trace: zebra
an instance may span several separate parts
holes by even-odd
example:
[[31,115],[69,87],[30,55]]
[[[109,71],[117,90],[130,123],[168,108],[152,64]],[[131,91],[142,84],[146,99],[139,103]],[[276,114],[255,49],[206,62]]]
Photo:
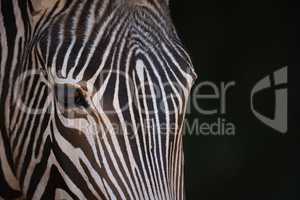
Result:
[[144,199],[149,200],[185,200],[184,178],[183,127],[189,94],[197,76],[193,68],[191,60],[177,34],[171,18],[168,0],[1,0],[0,9],[0,55],[0,199],[37,199],[124,200]]

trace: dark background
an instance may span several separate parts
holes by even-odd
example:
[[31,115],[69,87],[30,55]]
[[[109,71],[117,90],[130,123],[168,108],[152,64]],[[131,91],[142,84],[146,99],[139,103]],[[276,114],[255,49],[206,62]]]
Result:
[[[288,141],[297,129],[290,124],[291,120],[295,117],[296,111],[289,108],[289,129],[288,134],[284,135],[268,127],[255,118],[250,109],[250,91],[258,81],[276,70],[288,65],[288,40],[287,1],[254,0],[248,1],[218,0],[194,1],[170,0],[171,14],[179,35],[189,52],[198,76],[196,84],[205,81],[211,81],[218,84],[222,81],[226,82],[235,81],[236,85],[229,92],[227,100],[227,113],[224,117],[236,125],[236,136],[185,136],[185,171],[187,200],[242,199],[240,200],[266,199],[295,200],[300,198],[297,189],[300,185],[295,182],[299,180],[299,165],[297,161],[299,157],[296,152],[296,140],[292,140],[295,145]],[[266,112],[266,115],[272,116],[274,94],[270,92],[256,101],[257,106]],[[192,113],[187,116],[189,123],[197,119],[203,122],[222,116],[223,115],[207,116],[199,114],[192,106]],[[202,101],[203,108],[214,108],[218,103],[213,101]]]

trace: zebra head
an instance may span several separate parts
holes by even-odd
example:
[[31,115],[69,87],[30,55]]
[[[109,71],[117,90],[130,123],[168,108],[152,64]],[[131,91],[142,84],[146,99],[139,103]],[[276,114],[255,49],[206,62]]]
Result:
[[91,0],[59,1],[33,0],[28,5],[30,16],[30,30],[33,35],[26,46],[30,50],[24,62],[24,68],[38,70],[38,77],[31,78],[23,88],[32,93],[27,103],[39,107],[39,112],[28,115],[35,128],[30,129],[26,137],[33,137],[27,140],[23,136],[26,145],[17,145],[13,152],[19,152],[19,156],[15,156],[17,172],[23,193],[29,199],[51,198],[58,199],[119,199],[184,200],[183,154],[182,143],[183,122],[190,89],[196,77],[190,59],[178,37],[170,18],[167,0]]

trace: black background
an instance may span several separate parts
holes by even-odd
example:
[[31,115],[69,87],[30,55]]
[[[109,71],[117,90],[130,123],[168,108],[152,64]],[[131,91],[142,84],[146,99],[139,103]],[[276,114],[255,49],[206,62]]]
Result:
[[[239,199],[244,200],[251,199],[280,199],[285,200],[300,199],[296,184],[298,180],[296,171],[300,169],[297,165],[296,148],[287,141],[294,129],[290,124],[288,134],[284,135],[268,127],[255,118],[250,109],[250,91],[258,81],[276,70],[288,65],[288,40],[287,1],[254,0],[248,1],[219,0],[199,1],[170,0],[171,14],[179,35],[190,54],[198,77],[196,84],[205,81],[210,81],[216,83],[235,81],[236,85],[230,90],[227,100],[227,113],[224,117],[236,125],[236,136],[185,136],[185,171],[187,200]],[[266,93],[264,97],[257,99],[257,106],[271,116],[274,105],[272,93]],[[192,106],[192,112],[187,117],[190,124],[196,119],[204,122],[221,116],[206,116],[199,114]],[[202,102],[203,108],[213,108],[218,102],[206,101]],[[296,112],[289,107],[289,123]]]

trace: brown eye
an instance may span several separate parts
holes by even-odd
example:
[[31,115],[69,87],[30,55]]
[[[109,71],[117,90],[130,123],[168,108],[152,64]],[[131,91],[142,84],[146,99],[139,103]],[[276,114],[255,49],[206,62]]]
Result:
[[68,84],[57,84],[55,87],[55,94],[56,98],[60,105],[67,109],[78,108],[87,108],[90,106],[89,105],[86,99],[86,96],[83,90],[76,86],[75,86]]

